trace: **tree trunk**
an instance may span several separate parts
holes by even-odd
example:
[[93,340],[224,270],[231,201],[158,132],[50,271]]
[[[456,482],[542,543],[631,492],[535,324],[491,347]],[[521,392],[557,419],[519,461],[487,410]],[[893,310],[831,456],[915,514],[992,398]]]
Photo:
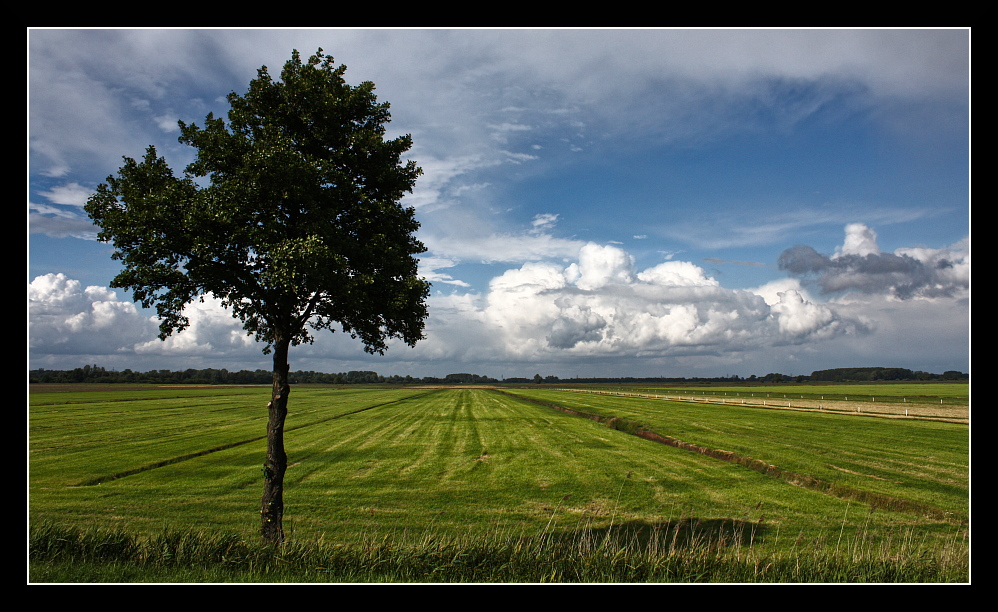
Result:
[[290,389],[288,378],[289,369],[288,360],[289,341],[280,341],[274,343],[272,399],[268,405],[269,416],[267,430],[267,456],[263,467],[264,477],[264,491],[261,504],[262,536],[264,541],[271,544],[281,544],[285,539],[282,525],[284,506],[283,499],[284,477],[287,465],[287,457],[284,446],[284,430],[287,411],[287,402]]

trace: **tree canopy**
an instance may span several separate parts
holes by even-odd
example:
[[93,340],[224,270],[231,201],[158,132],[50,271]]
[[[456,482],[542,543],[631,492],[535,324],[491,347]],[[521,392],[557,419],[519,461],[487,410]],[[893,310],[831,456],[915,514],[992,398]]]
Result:
[[372,82],[349,86],[343,78],[346,69],[320,50],[305,63],[296,50],[276,81],[263,66],[245,94],[229,93],[228,122],[209,113],[202,127],[180,121],[180,142],[196,148],[196,157],[179,178],[151,145],[141,161],[126,157],[118,173],[99,186],[84,208],[100,229],[98,239],[114,245],[113,258],[121,261],[124,269],[112,280],[112,287],[131,289],[135,300],[159,313],[161,339],[188,327],[184,306],[208,294],[217,297],[274,358],[263,507],[263,537],[270,542],[282,542],[283,478],[287,460],[282,443],[288,393],[288,347],[313,341],[313,331],[340,329],[363,342],[365,351],[382,354],[393,337],[413,346],[423,335],[429,282],[419,276],[417,255],[426,249],[415,237],[418,226],[413,209],[399,204],[422,172],[414,161],[402,159],[413,143],[409,135],[385,140],[390,105],[377,102]]
[[[158,310],[161,338],[187,327],[183,306],[208,293],[218,297],[257,339],[271,345],[287,339],[294,345],[313,340],[309,330],[331,329],[335,324],[362,341],[369,352],[385,352],[387,338],[398,337],[413,345],[422,335],[428,284],[417,276],[417,255],[426,249],[413,235],[418,227],[413,210],[398,203],[422,172],[413,161],[400,161],[412,144],[410,135],[384,141],[389,104],[376,102],[373,82],[350,87],[343,79],[344,68],[320,51],[303,64],[296,50],[276,82],[263,66],[245,96],[229,93],[229,123],[209,113],[202,128],[180,122],[180,141],[197,149],[197,157],[178,178],[151,145],[140,163],[126,157],[118,176],[109,176],[85,207],[100,228],[99,239],[113,244],[124,267],[111,286],[132,289],[135,300]],[[196,181],[204,176],[211,181],[204,187]]]

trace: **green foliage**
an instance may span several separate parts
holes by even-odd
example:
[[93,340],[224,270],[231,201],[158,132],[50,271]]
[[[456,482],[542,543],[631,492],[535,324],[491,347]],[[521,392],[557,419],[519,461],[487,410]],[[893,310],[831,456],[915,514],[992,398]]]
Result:
[[858,368],[837,368],[812,372],[810,379],[814,381],[832,382],[851,381],[902,381],[919,380],[954,380],[969,379],[969,375],[955,371],[947,371],[942,375],[932,374],[921,371],[914,371],[904,368],[860,367]]
[[97,189],[84,208],[100,228],[99,239],[114,244],[114,257],[125,264],[111,286],[131,289],[135,300],[158,310],[161,338],[187,327],[184,306],[207,293],[215,296],[243,322],[245,329],[266,344],[311,342],[311,330],[333,329],[334,324],[363,341],[367,352],[384,352],[387,338],[400,338],[411,345],[422,337],[428,283],[417,276],[417,255],[426,249],[413,235],[418,226],[413,209],[400,206],[401,196],[411,191],[421,169],[401,157],[412,145],[409,135],[385,141],[385,125],[390,119],[387,103],[377,103],[370,81],[352,87],[343,80],[345,69],[320,50],[304,64],[296,50],[276,81],[263,66],[245,95],[229,94],[228,122],[209,113],[202,128],[180,122],[180,141],[197,149],[196,158],[178,178],[151,145],[140,162],[126,157],[124,166]]

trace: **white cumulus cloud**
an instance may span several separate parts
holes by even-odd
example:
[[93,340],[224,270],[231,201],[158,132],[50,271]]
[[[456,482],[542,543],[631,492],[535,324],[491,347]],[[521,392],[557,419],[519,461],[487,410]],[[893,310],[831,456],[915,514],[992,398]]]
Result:
[[133,303],[119,300],[114,292],[107,288],[92,286],[83,288],[80,282],[59,273],[36,277],[29,285],[29,347],[48,353],[85,355],[115,353],[126,349],[137,339],[155,336],[156,326],[147,318],[140,316]]
[[837,316],[831,307],[807,301],[803,294],[787,287],[771,305],[762,295],[747,291],[726,289],[693,263],[673,260],[636,272],[632,257],[619,247],[588,244],[581,248],[577,261],[566,266],[533,261],[493,279],[486,299],[485,320],[502,340],[507,354],[526,359],[550,358],[554,356],[659,355],[737,351],[760,346],[792,343],[854,331],[856,325]]
[[840,259],[846,256],[855,256],[864,257],[868,255],[876,255],[880,253],[877,241],[877,235],[875,231],[862,223],[851,223],[846,225],[845,230],[845,238],[843,244],[832,257],[832,259]]

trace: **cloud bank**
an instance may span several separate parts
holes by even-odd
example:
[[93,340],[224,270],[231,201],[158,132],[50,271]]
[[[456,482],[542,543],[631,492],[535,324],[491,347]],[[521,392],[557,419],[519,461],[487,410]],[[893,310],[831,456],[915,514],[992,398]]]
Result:
[[776,303],[769,305],[761,295],[748,291],[726,289],[697,266],[685,261],[668,261],[644,270],[636,270],[632,258],[618,246],[590,244],[583,245],[576,261],[565,267],[551,263],[527,263],[492,280],[482,313],[487,324],[501,336],[503,354],[526,361],[611,356],[633,357],[725,353],[739,352],[768,345],[795,343],[857,331],[856,323],[847,322],[826,307],[808,301],[794,289],[779,292]]
[[[498,364],[529,369],[538,364],[569,369],[610,360],[623,372],[647,376],[646,370],[692,358],[713,358],[732,367],[752,368],[779,348],[803,353],[843,347],[835,342],[875,343],[881,332],[913,336],[961,323],[961,316],[932,330],[904,329],[906,312],[922,321],[930,312],[949,312],[967,298],[969,254],[956,248],[905,248],[891,254],[879,253],[872,229],[851,223],[842,246],[833,255],[822,255],[807,246],[785,250],[779,264],[794,276],[752,290],[728,289],[692,262],[673,260],[638,270],[630,253],[615,245],[583,244],[572,262],[530,261],[494,277],[483,294],[455,292],[431,296],[427,338],[414,348],[393,345],[386,359],[366,363],[365,369],[412,367],[412,375],[437,375]],[[232,362],[251,369],[270,367],[257,346],[233,318],[212,299],[190,305],[191,328],[164,341],[157,340],[155,319],[105,287],[85,287],[59,273],[36,277],[29,286],[31,352],[33,367],[77,366],[73,359],[116,364],[139,363],[156,358],[191,367],[223,367]],[[355,369],[366,359],[359,344],[342,334],[324,334],[312,345],[296,348],[292,358],[321,371]],[[803,279],[808,276],[824,292],[835,291],[837,298],[822,303],[811,296]],[[909,311],[903,303],[919,302]]]

